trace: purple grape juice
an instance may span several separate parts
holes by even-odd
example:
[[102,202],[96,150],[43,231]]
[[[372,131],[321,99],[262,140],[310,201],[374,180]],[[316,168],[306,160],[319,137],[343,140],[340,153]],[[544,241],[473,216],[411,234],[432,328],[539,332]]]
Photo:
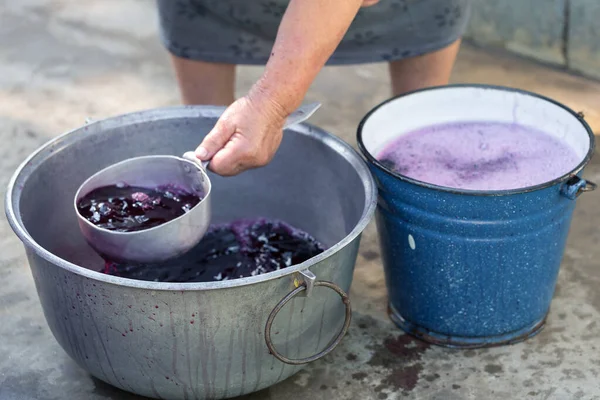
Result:
[[106,261],[104,273],[125,278],[161,282],[200,282],[221,281],[254,276],[286,268],[305,261],[323,252],[325,247],[308,234],[281,221],[260,219],[238,221],[231,223],[211,226],[201,242],[192,250],[179,258],[162,263],[148,264],[117,263]]
[[80,199],[77,205],[78,211],[86,220],[99,227],[110,230],[124,232],[132,232],[147,229],[158,226],[179,217],[187,212],[200,202],[200,197],[175,187],[161,187],[154,189],[123,185],[114,185],[95,189]]
[[376,156],[379,161],[392,170],[407,177],[430,184],[459,189],[491,191],[524,188],[546,183],[562,176],[574,169],[581,161],[569,144],[560,139],[535,129],[509,123],[466,122],[437,125],[428,127],[404,134],[391,142]]

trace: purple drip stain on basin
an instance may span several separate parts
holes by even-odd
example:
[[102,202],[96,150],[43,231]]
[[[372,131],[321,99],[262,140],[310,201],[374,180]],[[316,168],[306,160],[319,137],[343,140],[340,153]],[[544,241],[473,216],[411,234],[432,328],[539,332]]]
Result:
[[78,211],[85,219],[98,227],[114,231],[129,232],[143,230],[158,226],[177,218],[189,211],[200,202],[201,197],[176,187],[170,186],[163,186],[153,189],[125,185],[121,184],[102,187],[93,190],[80,199],[77,205]]
[[533,186],[549,182],[566,174],[575,168],[581,160],[568,143],[544,132],[516,124],[488,122],[465,122],[431,126],[404,134],[391,142],[376,157],[386,167],[402,175],[426,183],[459,189],[476,190],[507,190]]
[[106,262],[103,272],[110,275],[139,280],[163,282],[198,282],[221,281],[254,276],[279,270],[305,261],[323,252],[325,247],[308,234],[281,221],[262,219],[240,220],[231,223],[211,226],[205,236],[197,246],[181,257],[161,263],[143,264]]

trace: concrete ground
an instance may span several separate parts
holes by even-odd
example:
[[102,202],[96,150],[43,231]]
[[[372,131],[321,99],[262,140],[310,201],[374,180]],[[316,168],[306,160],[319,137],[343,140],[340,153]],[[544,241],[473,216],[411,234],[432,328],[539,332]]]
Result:
[[[492,349],[459,351],[426,345],[403,335],[386,316],[386,294],[379,251],[373,223],[364,234],[351,294],[355,312],[349,335],[332,355],[314,363],[289,380],[245,399],[378,399],[600,399],[600,294],[599,243],[600,192],[583,195],[576,211],[556,293],[547,326],[541,334],[521,344]],[[85,117],[100,118],[141,109],[178,104],[178,95],[167,57],[157,39],[153,2],[128,0],[112,1],[0,0],[0,183],[4,186],[21,160],[47,140],[60,133],[83,124]],[[141,399],[115,389],[89,376],[69,359],[55,341],[46,325],[21,245],[1,215],[0,228],[0,400],[74,400]],[[457,82],[483,82],[514,86],[540,92],[583,112],[594,128],[600,131],[600,84],[554,71],[525,61],[464,46],[452,81]],[[309,93],[309,100],[321,100],[325,105],[312,121],[355,145],[356,124],[371,107],[388,97],[388,80],[384,64],[325,69]],[[239,75],[239,94],[243,93],[260,73],[260,68],[241,68]],[[587,177],[600,182],[600,157],[587,169]]]

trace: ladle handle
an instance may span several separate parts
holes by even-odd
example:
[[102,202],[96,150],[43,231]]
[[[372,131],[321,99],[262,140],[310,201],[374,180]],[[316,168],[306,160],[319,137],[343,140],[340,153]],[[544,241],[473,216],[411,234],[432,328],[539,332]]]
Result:
[[321,107],[321,103],[315,102],[300,107],[290,114],[287,118],[284,124],[283,129],[285,129],[297,124],[305,121],[309,118]]
[[[321,103],[316,102],[301,106],[289,115],[286,120],[282,128],[285,129],[305,121],[309,118],[321,107]],[[200,161],[196,156],[194,152],[187,152],[183,154],[183,158],[193,162],[200,166],[203,170],[207,170],[210,160]]]

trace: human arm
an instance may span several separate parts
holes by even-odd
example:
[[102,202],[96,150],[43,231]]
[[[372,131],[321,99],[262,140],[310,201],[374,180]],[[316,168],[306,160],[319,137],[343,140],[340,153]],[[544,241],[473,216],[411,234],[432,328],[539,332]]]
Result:
[[272,159],[282,139],[282,126],[287,116],[300,105],[308,89],[343,37],[363,2],[362,0],[292,0],[289,5],[281,22],[273,49],[262,76],[252,87],[247,95],[239,99],[229,106],[195,152],[201,160],[211,160],[210,167],[214,172],[226,176],[235,175],[245,170],[265,165]]

